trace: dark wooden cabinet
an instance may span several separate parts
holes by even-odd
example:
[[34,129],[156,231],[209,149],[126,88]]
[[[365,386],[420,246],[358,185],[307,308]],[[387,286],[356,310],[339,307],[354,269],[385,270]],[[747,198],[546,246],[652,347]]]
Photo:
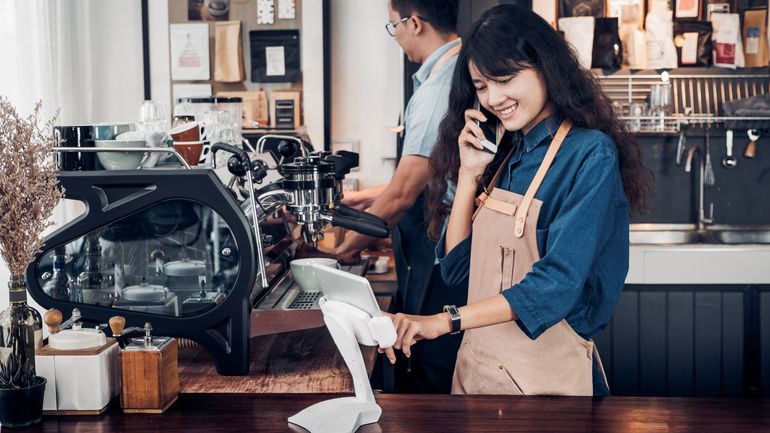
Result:
[[613,395],[653,396],[748,397],[768,396],[770,388],[770,286],[722,285],[707,286],[687,285],[627,285],[610,324],[596,339]]

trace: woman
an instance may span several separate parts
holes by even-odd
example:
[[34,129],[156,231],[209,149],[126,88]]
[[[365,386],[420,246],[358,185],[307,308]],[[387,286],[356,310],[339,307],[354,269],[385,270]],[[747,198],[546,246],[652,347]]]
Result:
[[[448,181],[457,186],[448,224],[436,248],[443,278],[450,284],[470,274],[468,305],[459,309],[459,314],[442,313],[430,316],[395,315],[394,321],[399,337],[394,347],[409,355],[414,343],[465,329],[453,379],[452,393],[586,395],[609,395],[599,356],[591,339],[605,327],[620,296],[628,268],[629,208],[643,209],[648,192],[638,147],[613,112],[612,106],[589,71],[580,68],[577,57],[562,37],[532,11],[512,6],[500,6],[486,12],[471,29],[457,60],[447,114],[433,154],[428,206],[431,212],[431,233],[440,236],[440,224],[448,210],[442,199]],[[498,124],[503,135],[496,155],[482,150],[483,127]],[[472,108],[476,97],[487,113]]]

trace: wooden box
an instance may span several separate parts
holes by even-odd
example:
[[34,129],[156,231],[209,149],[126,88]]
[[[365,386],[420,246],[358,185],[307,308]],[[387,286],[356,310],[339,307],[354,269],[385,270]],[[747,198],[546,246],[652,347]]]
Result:
[[300,101],[300,92],[296,91],[273,91],[270,95],[270,118],[271,126],[275,128],[280,128],[297,129],[301,126]]
[[168,343],[161,346],[159,350],[122,350],[121,355],[122,373],[121,371],[122,383],[121,406],[125,413],[162,413],[177,400],[180,389],[178,366],[178,343],[176,339],[171,339]]

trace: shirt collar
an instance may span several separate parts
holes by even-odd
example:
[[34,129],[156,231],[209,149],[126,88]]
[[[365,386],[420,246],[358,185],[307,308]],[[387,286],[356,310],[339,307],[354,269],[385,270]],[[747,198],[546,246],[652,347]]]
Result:
[[443,45],[432,53],[422,64],[416,73],[412,76],[416,85],[419,85],[425,82],[428,78],[431,70],[441,56],[454,46],[460,43],[462,39],[458,38]]
[[523,138],[524,149],[529,152],[549,138],[552,138],[556,133],[562,121],[562,116],[557,114],[552,114],[537,125],[526,135]]

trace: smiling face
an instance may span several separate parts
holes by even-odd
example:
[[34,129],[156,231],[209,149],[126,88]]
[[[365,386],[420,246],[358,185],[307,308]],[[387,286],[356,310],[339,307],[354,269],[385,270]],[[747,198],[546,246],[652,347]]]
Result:
[[477,96],[481,105],[497,117],[507,131],[521,131],[526,134],[541,121],[549,116],[553,111],[548,102],[547,91],[539,73],[533,68],[526,68],[513,75],[497,77],[486,77],[477,69],[474,63],[470,61],[469,66],[470,76],[475,87]]

